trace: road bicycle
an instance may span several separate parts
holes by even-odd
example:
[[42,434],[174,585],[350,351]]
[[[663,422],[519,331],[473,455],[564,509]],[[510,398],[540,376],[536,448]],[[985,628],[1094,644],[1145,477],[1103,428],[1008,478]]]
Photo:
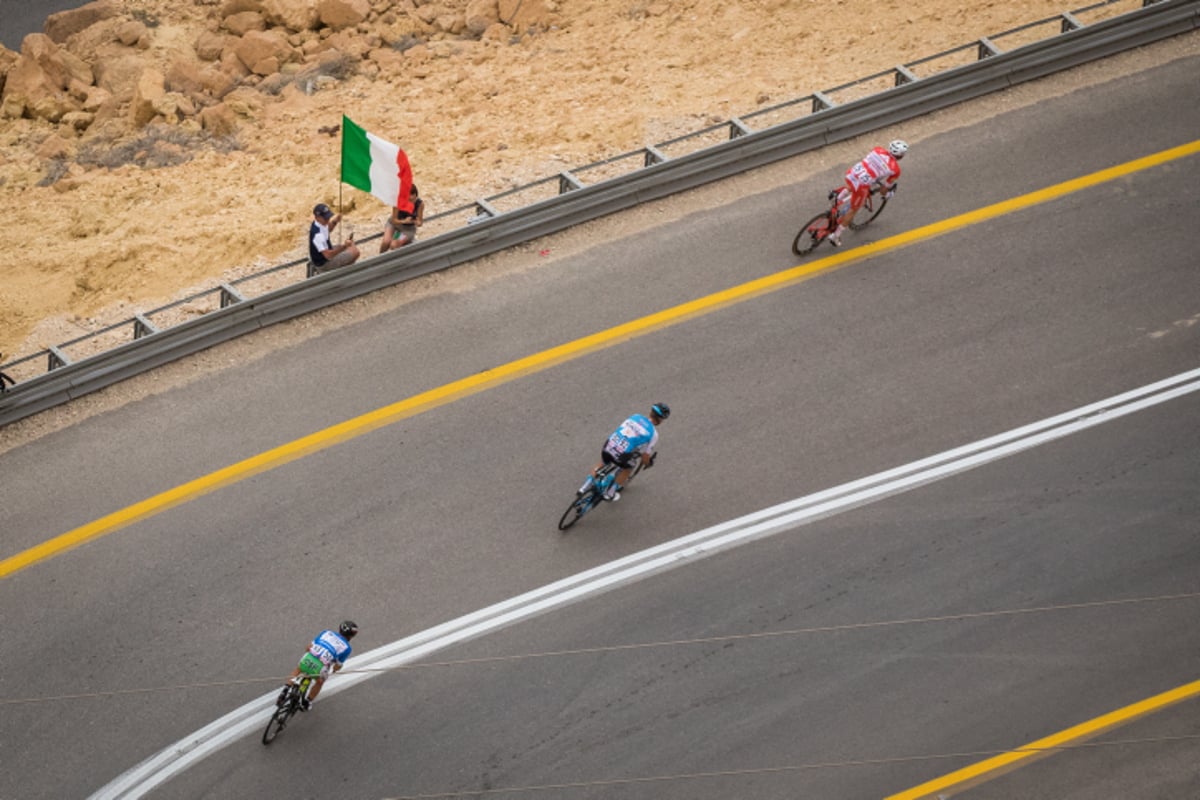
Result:
[[318,677],[306,675],[297,679],[289,679],[287,686],[287,693],[282,703],[278,704],[262,736],[263,745],[269,745],[284,729],[295,714],[299,711],[302,698],[307,697],[310,686]]
[[[841,219],[849,212],[851,196],[850,190],[844,186],[830,191],[828,195],[830,206],[828,210],[815,216],[800,229],[792,244],[792,252],[798,256],[804,256],[811,252],[836,230]],[[870,193],[849,227],[855,231],[861,230],[882,213],[888,202],[888,195],[880,195],[878,186],[873,186]]]
[[[581,518],[601,503],[605,492],[612,486],[621,467],[616,464],[606,463],[589,476],[588,488],[582,494],[578,494],[562,516],[558,524],[559,531],[567,531]],[[640,456],[636,456],[631,461],[633,468],[625,486],[641,471],[643,464]]]

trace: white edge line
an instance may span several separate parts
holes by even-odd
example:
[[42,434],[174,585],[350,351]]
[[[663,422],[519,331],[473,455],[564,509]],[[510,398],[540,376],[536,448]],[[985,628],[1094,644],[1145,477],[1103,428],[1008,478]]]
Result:
[[[698,559],[923,485],[1135,412],[1200,389],[1200,373],[1197,369],[1025,426],[898,467],[724,522],[561,580],[362,654],[355,662],[356,669],[329,683],[322,694],[329,697],[386,671],[452,646],[594,595]],[[265,725],[277,696],[275,690],[244,705],[133,767],[90,796],[90,800],[137,798],[216,751]]]

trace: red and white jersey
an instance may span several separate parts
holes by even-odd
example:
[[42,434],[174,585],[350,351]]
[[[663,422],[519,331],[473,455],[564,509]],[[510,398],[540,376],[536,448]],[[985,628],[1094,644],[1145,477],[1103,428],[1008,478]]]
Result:
[[876,182],[880,182],[889,187],[894,184],[900,175],[901,169],[896,159],[883,147],[875,147],[862,161],[856,164],[847,171],[845,180],[853,189],[868,188]]

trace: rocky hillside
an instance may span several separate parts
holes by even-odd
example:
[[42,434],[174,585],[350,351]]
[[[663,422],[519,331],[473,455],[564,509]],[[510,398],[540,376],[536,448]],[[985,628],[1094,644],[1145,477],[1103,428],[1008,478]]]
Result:
[[[696,0],[102,0],[48,18],[43,33],[27,36],[18,53],[0,47],[0,184],[12,243],[0,301],[0,349],[11,356],[53,344],[233,275],[301,256],[309,210],[317,200],[341,207],[361,238],[379,230],[387,210],[369,196],[338,184],[340,138],[329,133],[343,115],[406,148],[430,213],[579,164],[633,149],[762,106],[840,83],[1071,8],[1055,0]],[[1111,13],[1140,5],[1132,0]]]

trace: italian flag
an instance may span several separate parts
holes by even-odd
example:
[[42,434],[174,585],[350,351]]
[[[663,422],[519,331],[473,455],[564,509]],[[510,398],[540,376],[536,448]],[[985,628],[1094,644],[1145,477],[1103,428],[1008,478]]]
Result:
[[413,207],[409,197],[412,180],[412,171],[405,152],[400,148],[365,130],[343,115],[342,128],[343,132],[341,172],[343,182],[367,192],[384,202],[390,207],[397,207],[402,211],[411,212]]

